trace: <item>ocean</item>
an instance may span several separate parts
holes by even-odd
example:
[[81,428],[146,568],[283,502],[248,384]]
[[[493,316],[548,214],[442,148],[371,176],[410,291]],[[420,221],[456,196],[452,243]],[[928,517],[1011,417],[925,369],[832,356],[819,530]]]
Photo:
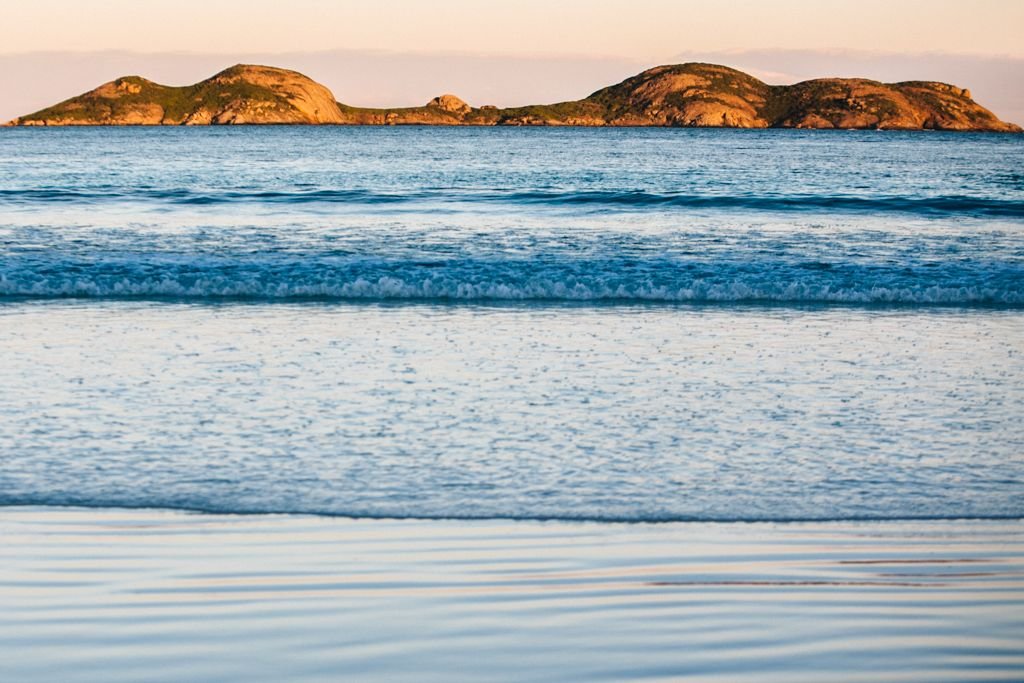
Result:
[[[323,600],[339,609],[362,605],[379,643],[333,651],[326,640],[298,678],[324,681],[348,665],[360,680],[456,680],[454,661],[468,680],[671,679],[684,673],[722,680],[814,679],[851,680],[1011,680],[1024,669],[1024,608],[1024,577],[1024,136],[992,134],[641,129],[364,128],[311,127],[0,129],[0,524],[11,540],[0,576],[0,651],[15,680],[139,680],[135,663],[160,653],[187,622],[218,634],[216,592],[228,575],[277,584],[245,605],[267,607],[269,629],[254,636],[237,623],[194,669],[154,663],[146,679],[269,680],[295,673],[279,626],[297,618],[294,600]],[[150,639],[75,640],[132,610],[118,601],[144,584],[185,581],[183,612],[143,615]],[[527,602],[561,585],[587,604],[516,612],[501,600],[510,587],[493,577],[518,565],[552,576],[531,586]],[[402,593],[418,585],[448,630],[443,643],[396,634],[369,605],[404,611],[422,603]],[[477,677],[463,660],[423,654],[454,647],[496,605],[507,627]],[[192,539],[177,559],[103,550],[144,532],[179,534]],[[696,616],[676,602],[642,599],[622,586],[639,575],[656,594],[714,586]],[[530,630],[537,619],[586,620],[587,649],[555,657],[558,629]],[[749,635],[780,613],[768,609],[755,624],[735,610],[767,599],[800,629],[755,644]],[[876,540],[840,562],[877,573],[819,576],[813,547],[829,556],[859,537]],[[840,634],[816,640],[812,623],[859,627],[857,646],[880,655],[875,669],[848,653]],[[902,611],[819,610],[876,590],[905,605]],[[252,575],[253,567],[282,551],[318,567],[314,593],[295,566]],[[719,632],[710,656],[682,626],[698,616]],[[238,551],[200,572],[185,559],[236,545]],[[241,644],[285,659],[224,661]],[[765,670],[757,653],[773,646],[798,652]],[[628,604],[632,650],[612,646]],[[432,583],[447,571],[459,571],[457,598]],[[382,533],[378,546],[361,534],[351,556],[343,550],[350,530]],[[583,570],[616,575],[598,591],[579,578]],[[395,584],[394,553],[405,553],[410,579]],[[615,573],[600,547],[632,558]],[[742,579],[719,576],[733,549]],[[891,555],[917,544],[930,548],[910,558]],[[533,650],[535,667],[507,653]],[[88,536],[83,555],[61,550]],[[357,598],[341,590],[362,576]],[[978,639],[950,651],[970,630]]]

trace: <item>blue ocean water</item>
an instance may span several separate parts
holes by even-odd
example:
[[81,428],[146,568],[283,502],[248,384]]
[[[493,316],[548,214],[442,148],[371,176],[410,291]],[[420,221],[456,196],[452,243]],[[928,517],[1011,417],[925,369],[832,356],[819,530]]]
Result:
[[270,127],[191,129],[4,129],[0,138],[0,504],[172,507],[225,512],[299,512],[359,516],[584,519],[621,521],[1014,518],[1024,511],[1024,136],[931,133],[778,131]]

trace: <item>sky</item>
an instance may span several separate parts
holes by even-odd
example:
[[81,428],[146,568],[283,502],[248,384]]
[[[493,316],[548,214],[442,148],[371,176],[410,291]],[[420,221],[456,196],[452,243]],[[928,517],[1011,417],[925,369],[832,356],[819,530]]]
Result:
[[474,104],[510,105],[575,99],[651,66],[691,59],[724,62],[776,84],[823,76],[864,76],[881,80],[936,79],[972,88],[978,100],[1010,120],[1024,121],[1024,0],[924,0],[734,0],[718,3],[671,0],[517,0],[513,4],[472,0],[391,0],[373,3],[362,0],[174,0],[37,0],[7,4],[0,13],[0,108],[0,119],[6,120],[92,88],[121,75],[138,74],[173,85],[194,82],[236,62],[261,62],[301,70],[330,87],[341,102],[367,106],[419,105],[440,92],[454,92]]

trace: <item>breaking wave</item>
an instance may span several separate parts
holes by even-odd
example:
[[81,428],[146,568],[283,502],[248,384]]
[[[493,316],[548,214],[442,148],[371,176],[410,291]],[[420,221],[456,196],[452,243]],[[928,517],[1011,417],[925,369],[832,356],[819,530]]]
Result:
[[710,261],[653,258],[644,260],[577,258],[488,259],[472,258],[421,260],[268,254],[264,256],[171,257],[119,255],[86,259],[16,256],[0,262],[0,297],[38,299],[73,298],[98,299],[177,299],[193,301],[362,300],[540,301],[593,302],[751,302],[937,305],[1024,307],[1024,263],[956,262],[911,264],[796,262],[788,260]]

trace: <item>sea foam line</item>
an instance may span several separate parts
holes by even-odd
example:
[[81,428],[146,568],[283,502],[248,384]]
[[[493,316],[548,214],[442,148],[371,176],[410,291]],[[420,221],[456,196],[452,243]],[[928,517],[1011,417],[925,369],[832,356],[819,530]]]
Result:
[[953,305],[998,305],[1014,307],[1024,305],[1024,291],[1018,288],[987,286],[895,285],[837,286],[830,284],[793,282],[763,283],[693,281],[682,285],[656,285],[648,283],[614,284],[548,281],[542,280],[523,283],[424,279],[417,281],[388,277],[369,279],[360,277],[350,281],[287,282],[283,281],[234,281],[215,278],[177,279],[168,276],[139,279],[111,278],[96,280],[73,277],[15,282],[0,274],[0,296],[11,298],[45,299],[168,298],[195,300],[358,300],[551,301],[593,302],[748,302]]
[[330,300],[365,299],[396,300],[629,302],[750,302],[1024,306],[1024,263],[953,261],[941,264],[827,263],[786,260],[721,260],[699,261],[652,258],[639,260],[581,257],[407,259],[277,254],[198,256],[119,254],[91,257],[15,255],[0,261],[0,296],[11,298],[172,298],[192,300],[247,299],[268,301],[309,299]]

